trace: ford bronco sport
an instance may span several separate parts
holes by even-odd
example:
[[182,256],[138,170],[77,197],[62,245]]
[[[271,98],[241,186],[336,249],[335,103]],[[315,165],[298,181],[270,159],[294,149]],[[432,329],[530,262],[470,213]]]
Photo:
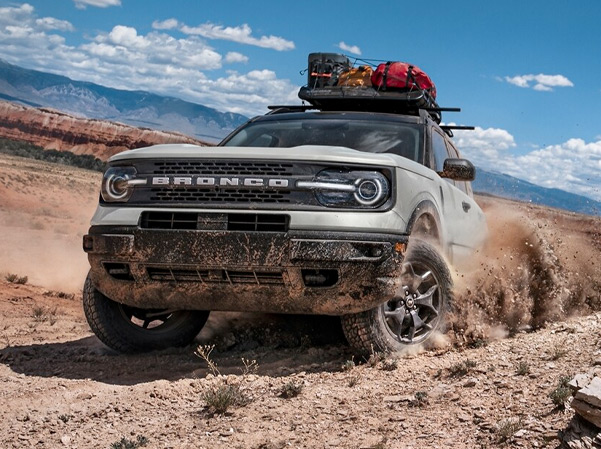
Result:
[[468,255],[483,242],[486,230],[483,213],[472,197],[470,183],[476,172],[471,163],[461,158],[450,138],[452,133],[437,123],[436,111],[416,107],[411,113],[371,112],[308,106],[275,107],[266,115],[252,119],[215,147],[184,145],[161,145],[127,151],[112,157],[103,178],[100,202],[83,242],[91,267],[84,289],[84,310],[92,330],[106,345],[120,352],[145,351],[190,343],[201,330],[212,310],[305,314],[340,315],[345,336],[356,352],[398,351],[410,345],[423,343],[443,326],[445,313],[452,299],[452,280],[447,264]]

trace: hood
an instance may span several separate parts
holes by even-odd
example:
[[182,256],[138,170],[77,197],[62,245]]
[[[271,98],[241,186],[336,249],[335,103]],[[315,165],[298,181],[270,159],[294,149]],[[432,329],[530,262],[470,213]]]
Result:
[[181,159],[198,158],[221,159],[263,159],[285,161],[330,162],[377,166],[400,167],[426,175],[429,170],[418,163],[391,153],[370,153],[359,151],[344,147],[309,145],[285,148],[259,147],[221,147],[215,146],[207,147],[185,144],[164,144],[130,150],[117,154],[109,159],[110,163],[140,159]]

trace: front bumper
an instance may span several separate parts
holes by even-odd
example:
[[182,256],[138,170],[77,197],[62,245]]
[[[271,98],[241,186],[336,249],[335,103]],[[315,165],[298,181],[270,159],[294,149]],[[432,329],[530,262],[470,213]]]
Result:
[[400,289],[400,276],[407,240],[406,235],[303,231],[275,232],[204,231],[190,230],[149,230],[133,227],[93,226],[84,238],[84,248],[90,261],[92,282],[99,291],[117,302],[141,308],[157,308],[340,315],[367,310],[395,297]]

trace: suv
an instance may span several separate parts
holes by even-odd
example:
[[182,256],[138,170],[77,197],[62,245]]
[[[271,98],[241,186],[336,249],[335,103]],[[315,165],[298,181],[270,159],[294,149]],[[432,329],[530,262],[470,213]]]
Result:
[[274,107],[269,114],[250,120],[215,147],[184,145],[160,145],[123,152],[111,158],[103,179],[100,203],[83,243],[92,267],[85,283],[83,299],[85,314],[94,333],[108,346],[120,352],[135,352],[189,344],[201,330],[211,310],[300,314],[340,315],[345,336],[356,352],[395,351],[424,342],[443,327],[444,316],[452,297],[452,282],[448,264],[470,255],[484,240],[486,229],[484,215],[472,196],[473,165],[460,157],[450,138],[451,132],[438,125],[434,112],[419,108],[413,114],[354,111],[315,110],[312,106]]

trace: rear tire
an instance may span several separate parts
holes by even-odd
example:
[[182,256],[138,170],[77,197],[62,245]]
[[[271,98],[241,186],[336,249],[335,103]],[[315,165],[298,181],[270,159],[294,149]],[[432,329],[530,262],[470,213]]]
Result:
[[164,349],[175,346],[185,346],[191,343],[206,323],[209,311],[176,311],[165,309],[141,309],[125,305],[114,301],[104,295],[94,287],[88,274],[85,282],[83,292],[83,303],[85,316],[92,330],[101,341],[109,347],[119,352],[126,353],[146,352],[154,350]]
[[412,240],[406,260],[403,265],[402,282],[403,286],[399,296],[381,305],[367,311],[343,316],[341,320],[345,335],[351,346],[361,354],[367,355],[373,352],[400,352],[412,346],[427,343],[431,336],[437,332],[442,332],[444,328],[445,315],[452,301],[452,281],[450,272],[444,260],[431,244],[421,240]]

